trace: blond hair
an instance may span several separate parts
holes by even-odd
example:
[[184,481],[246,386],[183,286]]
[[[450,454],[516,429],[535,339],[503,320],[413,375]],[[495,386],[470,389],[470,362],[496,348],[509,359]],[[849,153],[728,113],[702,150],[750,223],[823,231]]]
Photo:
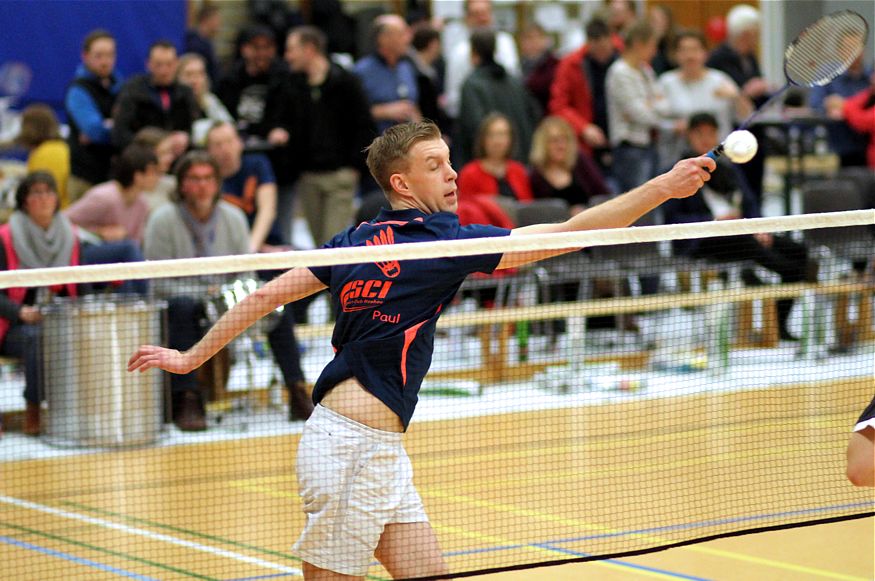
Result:
[[372,175],[388,198],[394,192],[390,183],[390,178],[393,174],[405,171],[409,166],[408,153],[418,142],[441,139],[441,132],[437,125],[427,119],[419,122],[412,122],[397,124],[387,129],[382,135],[377,137],[366,149],[367,155],[367,165]]
[[576,163],[578,155],[576,137],[573,129],[567,121],[561,117],[555,116],[548,116],[542,120],[533,134],[532,143],[529,159],[530,165],[542,171],[548,163],[548,144],[551,132],[558,131],[569,144],[568,150],[562,166],[571,171]]

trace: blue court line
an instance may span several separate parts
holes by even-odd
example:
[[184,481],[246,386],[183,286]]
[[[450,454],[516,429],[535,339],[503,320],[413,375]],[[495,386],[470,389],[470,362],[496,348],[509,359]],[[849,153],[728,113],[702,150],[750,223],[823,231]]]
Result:
[[[572,538],[547,540],[536,544],[525,544],[503,545],[443,553],[447,557],[451,557],[514,550],[531,546],[538,546],[552,544],[569,543],[607,538],[645,534],[704,527],[735,522],[744,522],[773,519],[781,517],[820,513],[845,509],[868,508],[875,508],[875,504],[866,502],[831,506],[778,513],[771,513],[700,522],[686,523],[643,529],[613,532]],[[555,550],[560,550],[557,546]]]
[[[661,569],[613,559],[607,559],[596,562],[609,563],[616,565],[682,579],[693,581],[713,581],[706,578],[698,577]],[[587,557],[591,554],[561,548],[553,546],[549,543],[533,545],[541,548],[566,554],[577,557]]]
[[113,573],[125,577],[142,581],[160,581],[159,579],[145,576],[87,559],[82,558],[66,553],[50,549],[4,536],[0,536],[0,542],[26,549],[73,562],[100,570]]

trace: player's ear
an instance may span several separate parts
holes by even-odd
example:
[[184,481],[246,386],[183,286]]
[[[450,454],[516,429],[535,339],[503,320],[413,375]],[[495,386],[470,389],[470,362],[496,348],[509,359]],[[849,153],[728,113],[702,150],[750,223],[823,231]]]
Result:
[[405,194],[409,193],[409,187],[401,173],[393,173],[389,179],[389,183],[393,190],[401,194]]

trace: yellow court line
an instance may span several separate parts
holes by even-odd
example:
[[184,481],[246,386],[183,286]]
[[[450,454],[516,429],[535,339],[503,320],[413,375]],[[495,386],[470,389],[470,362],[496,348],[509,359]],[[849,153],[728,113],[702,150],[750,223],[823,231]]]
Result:
[[[420,491],[422,495],[441,498],[482,508],[488,508],[499,512],[503,512],[576,527],[582,529],[603,532],[617,532],[611,528],[570,518],[562,517],[530,509],[521,509],[512,505],[481,500],[469,497],[452,494],[440,490],[426,489]],[[752,562],[774,568],[797,572],[803,572],[810,575],[846,581],[868,581],[867,579],[779,561],[728,551],[695,546],[676,547],[676,550],[688,550],[738,560]],[[653,541],[666,542],[661,537],[642,533],[634,536]]]

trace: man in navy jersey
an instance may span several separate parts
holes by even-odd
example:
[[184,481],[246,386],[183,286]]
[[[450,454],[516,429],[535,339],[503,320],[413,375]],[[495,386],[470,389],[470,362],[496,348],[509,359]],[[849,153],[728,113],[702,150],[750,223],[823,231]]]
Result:
[[[412,482],[412,467],[400,441],[413,413],[421,382],[430,365],[436,320],[468,274],[516,267],[568,251],[550,251],[453,257],[291,269],[231,309],[195,347],[183,353],[154,346],[142,346],[129,360],[129,371],[156,367],[180,374],[193,370],[255,321],[277,307],[329,287],[338,315],[332,341],[337,353],[316,382],[313,397],[318,406],[304,428],[297,456],[298,483],[308,524],[295,546],[307,579],[363,578],[374,555],[395,578],[449,574],[436,538]],[[352,227],[334,237],[325,247],[345,247],[574,231],[627,226],[669,198],[691,196],[708,180],[715,162],[705,157],[680,161],[672,170],[623,195],[581,213],[563,223],[536,225],[510,230],[487,226],[460,226],[455,214],[457,207],[456,174],[438,127],[427,121],[394,125],[368,147],[368,167],[392,205],[373,221]]]

